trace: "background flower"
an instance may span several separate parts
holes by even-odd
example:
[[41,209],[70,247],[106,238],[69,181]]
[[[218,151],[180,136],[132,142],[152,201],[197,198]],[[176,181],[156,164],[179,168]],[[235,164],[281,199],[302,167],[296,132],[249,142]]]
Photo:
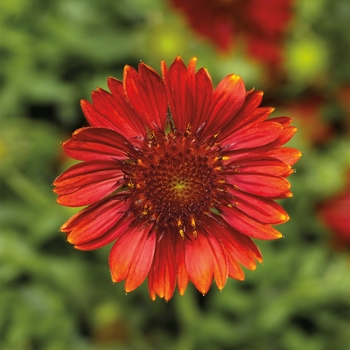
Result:
[[318,212],[322,220],[331,232],[334,246],[341,249],[350,249],[350,215],[349,211],[350,205],[350,172],[348,172],[348,181],[345,189],[331,197],[323,200],[323,202],[319,204]]
[[252,57],[273,66],[277,66],[282,62],[284,37],[293,14],[293,0],[280,1],[276,0],[269,0],[262,2],[258,0],[193,0],[189,1],[185,0],[171,0],[171,2],[183,12],[187,18],[192,28],[204,37],[209,39],[213,44],[222,50],[228,51],[237,40],[244,37],[247,50]]

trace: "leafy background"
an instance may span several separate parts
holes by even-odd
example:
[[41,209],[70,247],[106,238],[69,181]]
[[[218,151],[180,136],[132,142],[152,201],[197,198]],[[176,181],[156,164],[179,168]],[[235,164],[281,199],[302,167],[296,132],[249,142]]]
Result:
[[[296,1],[295,16],[290,26],[286,43],[285,73],[271,79],[264,66],[246,56],[243,42],[228,54],[218,53],[212,45],[196,35],[188,26],[186,20],[164,0],[61,0],[2,0],[0,11],[0,55],[1,63],[0,86],[1,129],[0,150],[1,181],[0,290],[0,346],[2,350],[121,349],[211,349],[342,350],[350,347],[349,321],[350,301],[349,254],[334,244],[331,231],[323,224],[317,212],[318,204],[345,189],[347,172],[350,167],[349,146],[349,57],[350,3],[346,0]],[[199,57],[198,66],[207,66],[215,84],[226,75],[233,72],[242,76],[247,86],[265,90],[265,104],[277,107],[275,115],[286,114],[293,116],[300,131],[290,144],[302,150],[303,155],[292,178],[294,198],[283,202],[292,219],[280,228],[285,238],[272,242],[258,242],[265,259],[255,272],[247,271],[245,283],[230,279],[222,293],[213,287],[204,298],[190,285],[183,298],[176,294],[167,304],[161,299],[151,302],[145,284],[126,296],[122,284],[111,284],[107,263],[109,247],[93,252],[79,252],[66,242],[58,227],[77,210],[57,206],[51,186],[52,180],[72,163],[61,151],[60,142],[69,138],[72,130],[86,124],[78,104],[81,98],[89,99],[91,90],[97,86],[106,87],[106,77],[112,75],[121,78],[123,66],[127,63],[134,66],[141,60],[156,68],[162,58],[170,64],[178,53],[187,61],[193,56]]]

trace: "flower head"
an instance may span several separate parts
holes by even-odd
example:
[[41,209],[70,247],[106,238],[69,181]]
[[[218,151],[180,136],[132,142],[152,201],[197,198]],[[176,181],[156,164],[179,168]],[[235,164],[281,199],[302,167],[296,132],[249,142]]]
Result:
[[280,64],[282,57],[282,47],[284,36],[288,23],[292,16],[292,6],[293,0],[211,0],[171,0],[174,5],[184,12],[193,29],[209,40],[220,49],[226,51],[230,48],[232,43],[239,37],[244,37],[247,45],[248,52],[254,57],[266,63],[273,65]]
[[110,92],[98,89],[92,93],[92,103],[83,100],[81,106],[90,126],[78,130],[62,145],[67,155],[83,162],[71,167],[54,181],[59,204],[72,207],[87,206],[64,224],[60,229],[67,234],[67,238],[77,249],[86,250],[96,249],[114,242],[108,259],[113,282],[125,281],[125,289],[128,293],[136,288],[148,277],[149,292],[153,300],[157,296],[170,300],[177,284],[180,294],[184,293],[190,280],[203,295],[208,291],[214,278],[220,291],[224,286],[228,276],[240,280],[245,279],[241,266],[253,270],[263,258],[251,238],[268,240],[281,237],[281,233],[271,226],[288,221],[288,215],[273,199],[291,197],[290,184],[286,179],[293,171],[291,167],[301,155],[298,150],[281,146],[289,140],[296,131],[288,117],[268,118],[273,108],[259,107],[263,95],[261,91],[247,91],[241,78],[233,73],[222,80],[214,91],[209,73],[203,67],[196,72],[196,58],[191,59],[187,68],[179,56],[168,69],[163,61],[161,65],[162,76],[142,62],[137,71],[129,66],[125,66],[123,81],[112,78],[107,79]]

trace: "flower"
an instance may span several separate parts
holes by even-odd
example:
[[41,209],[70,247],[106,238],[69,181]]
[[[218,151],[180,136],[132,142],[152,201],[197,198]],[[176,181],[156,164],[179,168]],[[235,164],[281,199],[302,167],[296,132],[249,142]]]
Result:
[[313,93],[292,102],[286,106],[288,114],[295,115],[295,122],[298,126],[300,125],[301,136],[304,142],[314,146],[325,144],[331,140],[334,135],[334,128],[331,124],[326,122],[323,117],[325,111],[329,105],[330,102],[319,95]]
[[209,40],[220,49],[224,51],[228,51],[233,41],[240,37],[244,37],[249,54],[265,63],[275,66],[281,63],[282,59],[282,46],[285,33],[289,22],[292,17],[292,6],[293,0],[267,0],[263,1],[259,0],[172,0],[173,5],[178,8],[186,15],[189,22],[193,29]]
[[110,252],[109,263],[113,283],[125,280],[125,292],[133,291],[148,277],[148,285],[151,298],[158,296],[167,300],[171,299],[177,283],[179,294],[183,295],[190,280],[203,295],[208,292],[214,278],[220,291],[224,286],[228,276],[240,280],[245,279],[241,265],[253,271],[263,258],[251,238],[267,240],[280,238],[282,234],[270,225],[285,223],[289,219],[288,214],[273,199],[291,197],[290,184],[286,179],[293,171],[291,167],[301,155],[298,150],[280,146],[287,142],[296,131],[288,117],[279,117],[267,120],[273,108],[259,107],[263,95],[261,91],[246,91],[242,78],[232,74],[223,79],[214,91],[209,73],[203,67],[196,72],[196,58],[192,58],[187,67],[178,56],[168,70],[165,61],[161,63],[162,77],[145,63],[140,63],[137,71],[128,65],[124,68],[123,82],[111,77],[107,81],[111,93],[99,88],[92,93],[92,104],[85,100],[81,102],[82,109],[91,127],[80,128],[62,145],[67,155],[81,161],[64,172],[54,182],[59,204],[72,207],[88,206],[60,227],[67,235],[67,240],[79,250],[93,250],[114,242]]
[[349,212],[350,204],[350,171],[348,171],[348,182],[346,188],[341,191],[330,198],[327,199],[320,203],[318,207],[318,213],[322,221],[331,232],[333,236],[333,243],[336,248],[345,249],[350,250],[350,210]]

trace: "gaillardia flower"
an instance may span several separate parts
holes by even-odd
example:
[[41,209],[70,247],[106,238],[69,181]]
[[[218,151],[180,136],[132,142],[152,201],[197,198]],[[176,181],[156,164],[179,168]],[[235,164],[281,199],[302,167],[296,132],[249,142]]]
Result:
[[261,91],[247,91],[241,78],[233,73],[222,80],[214,91],[209,73],[203,67],[196,72],[196,59],[192,58],[187,67],[179,56],[169,68],[161,62],[162,77],[145,63],[140,63],[137,71],[129,66],[125,66],[123,81],[108,77],[109,92],[99,89],[92,92],[92,103],[82,100],[82,109],[91,127],[80,128],[62,145],[67,155],[82,162],[71,167],[54,181],[59,204],[72,207],[88,206],[60,227],[70,243],[82,250],[96,249],[114,242],[108,259],[113,282],[125,281],[125,292],[133,291],[148,277],[148,285],[151,298],[158,296],[167,300],[171,299],[177,283],[180,294],[184,293],[190,280],[203,295],[208,292],[214,278],[219,290],[224,287],[228,276],[240,280],[245,279],[241,266],[253,270],[263,258],[251,238],[267,240],[280,238],[282,234],[271,226],[288,221],[288,215],[273,199],[291,197],[290,184],[286,179],[293,171],[291,167],[301,155],[298,150],[280,146],[287,142],[296,131],[288,117],[268,118],[273,108],[259,107],[263,95]]
[[216,46],[223,51],[227,51],[238,38],[244,38],[249,54],[259,60],[274,66],[280,63],[282,59],[283,43],[288,24],[292,16],[292,8],[293,0],[195,0],[171,0],[174,6],[178,8],[185,14],[192,28],[204,37],[208,39]]

